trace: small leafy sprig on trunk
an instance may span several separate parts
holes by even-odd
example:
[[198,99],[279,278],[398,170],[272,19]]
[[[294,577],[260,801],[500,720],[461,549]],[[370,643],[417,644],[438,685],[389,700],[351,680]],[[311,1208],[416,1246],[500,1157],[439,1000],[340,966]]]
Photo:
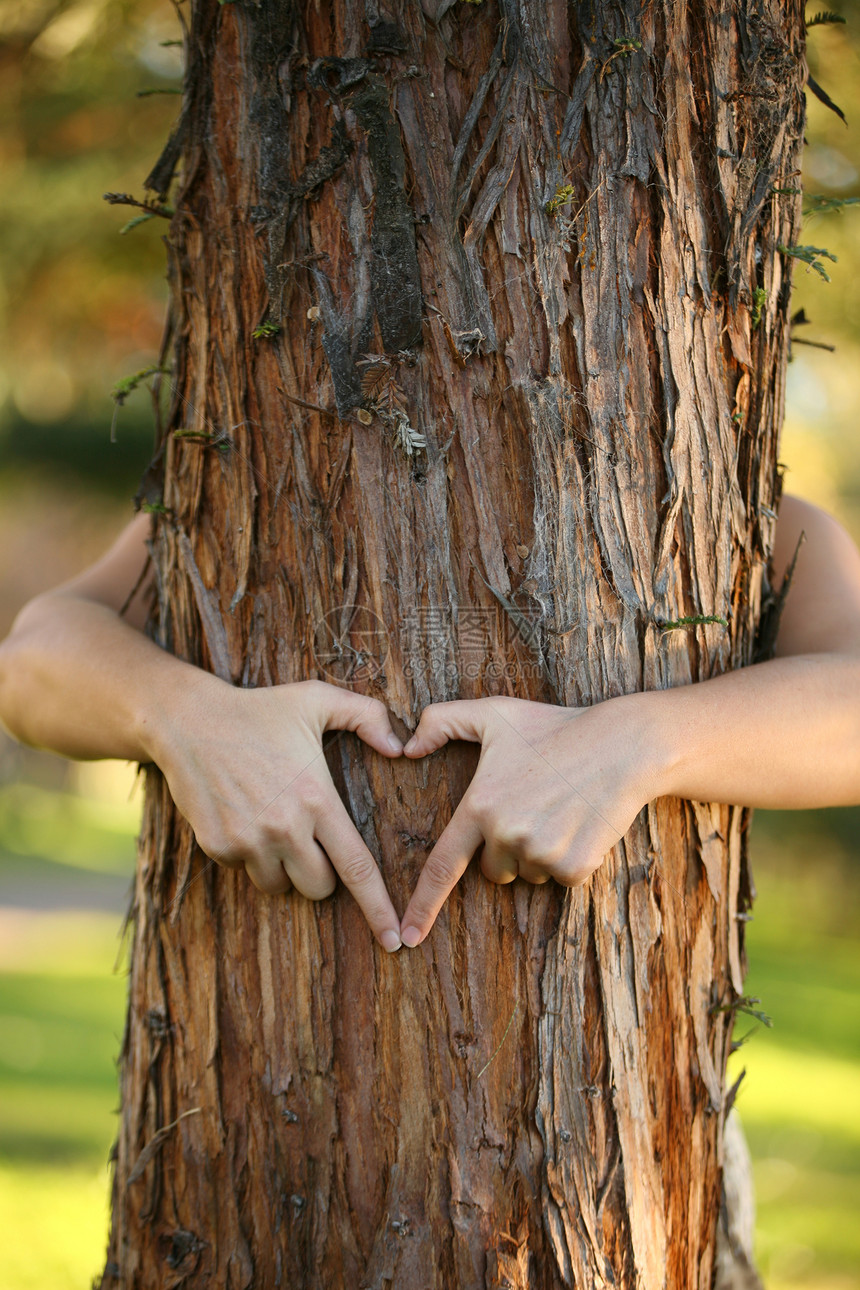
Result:
[[824,195],[812,195],[808,198],[809,204],[803,211],[804,218],[814,214],[827,214],[839,211],[848,206],[860,204],[860,197],[847,197],[843,198]]
[[119,411],[129,396],[150,376],[170,374],[171,369],[166,366],[155,364],[139,370],[117,381],[111,390],[110,395],[115,405],[111,424],[110,437],[111,443],[115,442],[116,424]]
[[277,335],[281,332],[281,325],[277,323],[267,321],[260,324],[252,330],[252,338],[256,340],[271,338]]
[[761,287],[756,287],[753,293],[751,320],[751,326],[753,331],[757,330],[761,322],[762,314],[764,306],[767,300],[767,292],[765,288]]
[[376,412],[385,427],[391,431],[396,442],[406,456],[411,457],[417,452],[426,449],[426,437],[411,424],[405,403],[405,397],[397,384],[396,369],[399,364],[414,364],[414,359],[407,351],[393,357],[382,354],[368,354],[356,364],[362,369],[361,386],[366,405],[365,411]]
[[780,243],[777,248],[784,255],[801,260],[816,272],[824,281],[831,282],[830,277],[821,261],[822,256],[832,262],[837,262],[837,256],[825,249],[807,245],[787,245]]
[[599,79],[601,83],[616,59],[628,57],[642,49],[642,42],[630,35],[619,38],[612,39],[613,50],[603,62],[600,70]]
[[806,26],[807,30],[817,25],[832,24],[846,24],[846,18],[832,11],[820,11],[812,17],[806,20]]
[[712,1006],[709,1010],[711,1015],[726,1013],[745,1013],[769,1028],[773,1028],[773,1019],[758,1006],[761,1002],[760,998],[753,996],[745,996],[741,995],[727,1003],[719,1003]]
[[553,216],[574,197],[575,193],[573,186],[568,184],[558,186],[554,195],[545,205],[545,211],[548,216]]
[[103,199],[111,205],[120,204],[139,208],[143,213],[132,218],[119,230],[120,235],[125,234],[142,224],[157,216],[171,220],[175,212],[174,208],[167,203],[151,199],[141,200],[134,198],[131,194],[119,192],[107,192],[103,194]]
[[111,397],[117,405],[122,406],[125,401],[144,380],[153,375],[160,374],[169,374],[171,368],[155,364],[139,370],[117,381],[111,391]]

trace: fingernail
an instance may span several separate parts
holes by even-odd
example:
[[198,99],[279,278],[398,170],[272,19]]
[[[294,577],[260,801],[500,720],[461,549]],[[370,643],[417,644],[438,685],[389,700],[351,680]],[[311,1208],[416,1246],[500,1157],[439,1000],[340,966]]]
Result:
[[403,751],[403,746],[400,740],[394,733],[388,735],[387,742],[389,749],[393,752],[399,754]]
[[404,946],[410,948],[416,947],[422,939],[420,931],[416,928],[411,926],[406,928],[402,929],[401,935],[401,939]]
[[392,953],[398,950],[401,946],[401,939],[397,932],[391,930],[387,930],[381,934],[381,943],[387,952]]
[[408,752],[414,748],[417,744],[417,740],[415,736],[414,736],[409,739],[404,748],[404,752]]

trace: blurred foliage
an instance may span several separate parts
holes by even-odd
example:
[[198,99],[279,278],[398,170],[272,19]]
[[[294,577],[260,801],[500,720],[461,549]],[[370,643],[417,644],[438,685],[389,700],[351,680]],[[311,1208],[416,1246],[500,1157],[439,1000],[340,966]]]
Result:
[[744,990],[757,998],[774,1023],[769,1030],[739,1018],[734,1037],[750,1036],[731,1060],[733,1078],[746,1069],[736,1100],[753,1157],[757,1200],[757,1253],[768,1290],[859,1290],[860,1281],[860,1113],[860,866],[857,862],[860,808],[795,813],[756,812],[752,836],[753,870],[758,892],[747,933],[750,968]]
[[816,27],[808,35],[807,55],[811,76],[846,113],[847,124],[807,92],[808,124],[802,183],[804,195],[804,223],[801,241],[824,246],[838,257],[839,266],[830,270],[831,284],[826,288],[801,266],[795,267],[795,297],[792,308],[804,307],[814,326],[807,338],[860,345],[860,296],[857,292],[857,268],[860,257],[860,213],[850,207],[816,210],[821,198],[856,198],[860,193],[860,121],[858,117],[858,89],[860,85],[860,0],[835,0],[832,9],[846,18],[846,24]]
[[7,1166],[0,1161],[0,1207],[6,1231],[15,1235],[6,1239],[0,1252],[0,1284],[6,1290],[88,1290],[104,1262],[109,1180],[107,1168],[76,1165],[70,1168],[45,1167],[34,1164]]
[[104,203],[103,192],[125,190],[143,198],[142,182],[156,159],[178,110],[175,95],[137,96],[146,89],[176,89],[181,81],[182,50],[162,43],[182,37],[178,16],[163,0],[6,0],[0,10],[0,160],[4,181],[0,191],[0,437],[4,463],[24,463],[68,477],[70,473],[121,492],[133,491],[151,445],[152,423],[143,391],[118,420],[118,444],[110,444],[111,388],[123,375],[154,361],[160,341],[166,297],[163,221],[155,219],[120,237],[131,211]]
[[68,912],[38,913],[6,909],[0,914],[0,1212],[7,1237],[0,1246],[0,1285],[5,1290],[85,1290],[100,1269],[106,1245],[109,1194],[108,1155],[115,1136],[117,1095],[114,1063],[122,1032],[126,985],[123,974],[111,971],[119,956],[118,915]]
[[[807,93],[808,120],[802,178],[804,219],[800,242],[826,248],[838,261],[827,265],[830,282],[822,282],[808,265],[795,261],[792,312],[804,311],[807,322],[794,329],[792,362],[789,368],[786,421],[780,455],[787,468],[785,487],[837,513],[860,542],[860,426],[856,415],[860,376],[860,208],[853,203],[860,193],[860,0],[836,0],[828,9],[846,19],[845,23],[815,26],[808,34],[807,55],[811,76],[845,113],[847,124],[811,94]],[[835,354],[817,349],[806,342],[816,342],[835,346]],[[847,199],[850,204],[834,205],[834,199]]]
[[[182,85],[181,2],[174,8],[165,0],[5,0],[0,10],[0,267],[0,442],[3,465],[74,477],[127,496],[134,489],[151,444],[152,420],[145,391],[138,391],[120,413],[118,444],[109,443],[110,389],[117,381],[157,359],[166,296],[163,221],[155,218],[120,235],[135,211],[105,204],[102,193],[128,190],[138,200],[150,195],[141,187],[176,117],[178,101],[174,92]],[[838,508],[860,537],[860,477],[853,401],[833,404],[827,386],[846,359],[856,368],[860,353],[860,297],[855,289],[860,267],[860,212],[831,202],[860,195],[860,130],[853,128],[860,69],[860,0],[835,0],[830,10],[847,21],[814,26],[809,32],[808,59],[813,78],[846,113],[850,128],[811,94],[803,187],[807,214],[800,244],[821,246],[839,258],[826,285],[803,262],[795,264],[796,308],[803,307],[811,324],[795,330],[797,364],[789,383],[788,486]],[[821,490],[816,469],[808,480],[804,463],[818,454],[801,441],[810,432],[824,441],[841,477],[841,499]],[[813,349],[805,341],[836,344],[838,357]],[[799,418],[790,411],[795,400],[804,410]]]

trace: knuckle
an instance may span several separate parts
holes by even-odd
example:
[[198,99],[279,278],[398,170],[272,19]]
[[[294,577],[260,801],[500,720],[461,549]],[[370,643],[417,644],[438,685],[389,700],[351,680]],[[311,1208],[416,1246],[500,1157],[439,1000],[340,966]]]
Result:
[[288,691],[288,697],[300,706],[300,712],[306,712],[324,701],[327,689],[326,683],[316,678],[313,678],[290,683],[285,687]]
[[591,874],[592,870],[582,871],[573,871],[565,872],[554,875],[555,881],[566,888],[573,889],[584,886]]
[[369,902],[365,901],[362,907],[365,918],[371,929],[384,929],[388,923],[389,913],[385,906],[380,902]]
[[357,706],[349,718],[350,728],[360,735],[364,732],[371,732],[381,725],[388,726],[388,716],[385,704],[380,700],[359,695],[355,695],[356,704],[362,706]]
[[534,843],[532,833],[527,823],[520,819],[506,819],[496,820],[492,832],[493,839],[495,843],[506,850],[521,854],[524,858],[531,859],[530,853],[533,849]]
[[365,886],[374,878],[378,871],[375,863],[370,855],[366,853],[357,853],[344,858],[339,861],[338,868],[342,881],[348,886],[353,888]]
[[297,831],[297,823],[294,815],[284,812],[263,816],[258,823],[261,846],[266,849],[286,843],[292,843]]
[[578,887],[584,885],[600,865],[603,857],[595,857],[591,854],[579,852],[567,856],[564,864],[557,867],[552,876],[561,884],[568,887]]
[[548,869],[542,865],[533,865],[521,860],[518,869],[518,876],[531,885],[542,885],[551,880],[552,876]]
[[254,885],[264,894],[273,895],[281,893],[289,889],[290,881],[283,869],[274,867],[263,870],[259,869],[248,870],[249,877]]
[[506,885],[516,879],[517,875],[515,870],[500,869],[485,855],[481,857],[480,865],[481,871],[487,880],[500,885]]
[[423,885],[433,893],[447,892],[455,878],[455,872],[450,862],[446,857],[431,855],[426,861],[421,874]]
[[239,870],[245,867],[245,857],[237,853],[222,853],[216,853],[211,857],[215,863],[228,870]]
[[500,724],[510,718],[512,708],[520,701],[508,696],[498,695],[500,696],[485,696],[475,701],[477,710],[484,721],[489,721],[495,719],[495,724]]
[[202,852],[209,857],[213,859],[220,849],[215,844],[215,840],[214,836],[205,831],[195,830],[195,837],[197,845]]
[[539,866],[551,872],[563,869],[569,862],[569,847],[565,841],[556,838],[543,840],[539,835],[529,838],[523,849],[523,856],[527,864],[534,866]]
[[545,816],[531,820],[522,844],[522,858],[527,864],[540,866],[551,870],[566,865],[573,853],[573,840],[572,831],[563,817]]
[[[300,807],[313,814],[317,814],[331,808],[331,791],[316,778],[309,778],[300,785]],[[297,822],[295,809],[287,812],[286,817],[289,821],[289,826],[292,831],[295,827]]]
[[467,802],[468,810],[485,835],[489,832],[494,838],[498,836],[500,822],[499,818],[498,803],[492,792],[479,783],[474,783],[467,792]]
[[334,874],[321,875],[314,885],[314,892],[311,899],[320,900],[325,899],[332,895],[336,888],[336,878]]
[[321,901],[331,895],[336,887],[335,875],[321,872],[314,872],[310,874],[304,873],[293,873],[293,885],[307,898],[314,901]]
[[245,856],[244,851],[229,832],[220,832],[209,830],[204,830],[195,834],[198,846],[209,858],[226,868],[239,868],[244,864]]
[[427,704],[422,710],[421,715],[421,719],[431,720],[438,719],[451,712],[454,707],[454,702],[450,701],[440,701]]
[[424,733],[440,731],[450,738],[455,718],[458,711],[458,702],[445,701],[428,705],[421,714],[419,723],[422,727]]

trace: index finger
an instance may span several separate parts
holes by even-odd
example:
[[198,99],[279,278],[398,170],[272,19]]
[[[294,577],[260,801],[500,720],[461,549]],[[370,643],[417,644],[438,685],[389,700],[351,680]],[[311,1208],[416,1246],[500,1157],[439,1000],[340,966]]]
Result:
[[427,859],[402,920],[401,931],[402,944],[410,948],[418,945],[429,932],[442,906],[468,866],[472,857],[484,839],[483,834],[466,807],[461,802]]
[[400,923],[375,859],[366,846],[337,794],[333,792],[333,800],[324,807],[315,829],[315,837],[327,854],[332,865],[356,900],[379,943],[389,952],[399,949],[401,944]]

